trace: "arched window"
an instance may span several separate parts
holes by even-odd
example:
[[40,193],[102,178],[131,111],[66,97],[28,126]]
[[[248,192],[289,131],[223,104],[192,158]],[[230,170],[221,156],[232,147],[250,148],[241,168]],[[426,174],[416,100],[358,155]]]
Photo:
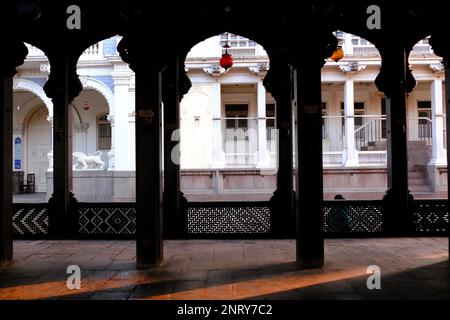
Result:
[[111,125],[107,118],[107,114],[105,113],[97,116],[97,150],[110,150],[111,148]]

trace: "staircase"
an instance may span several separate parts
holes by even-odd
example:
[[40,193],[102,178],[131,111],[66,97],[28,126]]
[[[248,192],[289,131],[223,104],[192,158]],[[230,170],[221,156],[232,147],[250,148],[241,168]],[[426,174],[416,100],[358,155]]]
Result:
[[387,148],[387,144],[386,140],[382,140],[378,141],[368,142],[369,143],[365,146],[362,146],[360,151],[385,151]]
[[408,176],[409,188],[412,193],[430,193],[433,191],[427,176],[427,165],[431,157],[431,147],[427,145],[425,141],[408,141]]

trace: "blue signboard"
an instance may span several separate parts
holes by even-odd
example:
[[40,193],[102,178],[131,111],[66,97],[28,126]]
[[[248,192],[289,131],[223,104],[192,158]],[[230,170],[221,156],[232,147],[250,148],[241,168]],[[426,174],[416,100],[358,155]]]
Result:
[[22,146],[22,142],[21,138],[17,137],[14,142],[15,151],[14,154],[14,169],[21,169],[21,154],[22,156],[21,150]]

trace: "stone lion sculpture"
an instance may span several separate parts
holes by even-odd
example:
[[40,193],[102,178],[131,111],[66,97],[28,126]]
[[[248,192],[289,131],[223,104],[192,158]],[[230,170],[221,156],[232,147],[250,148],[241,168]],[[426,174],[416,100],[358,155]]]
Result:
[[97,151],[90,155],[86,155],[85,153],[81,152],[74,152],[73,155],[73,164],[76,169],[91,169],[102,170],[105,168],[105,164],[101,159],[102,152],[98,151]]

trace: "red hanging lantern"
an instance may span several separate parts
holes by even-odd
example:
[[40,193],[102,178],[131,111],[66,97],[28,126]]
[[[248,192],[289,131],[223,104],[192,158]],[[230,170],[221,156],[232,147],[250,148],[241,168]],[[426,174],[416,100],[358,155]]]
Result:
[[229,51],[227,51],[230,46],[227,44],[225,46],[224,44],[225,51],[220,60],[220,66],[226,70],[227,70],[233,66],[233,59],[232,55],[227,52]]
[[83,109],[87,111],[87,109],[88,111],[90,107],[87,101],[86,100],[82,106]]

